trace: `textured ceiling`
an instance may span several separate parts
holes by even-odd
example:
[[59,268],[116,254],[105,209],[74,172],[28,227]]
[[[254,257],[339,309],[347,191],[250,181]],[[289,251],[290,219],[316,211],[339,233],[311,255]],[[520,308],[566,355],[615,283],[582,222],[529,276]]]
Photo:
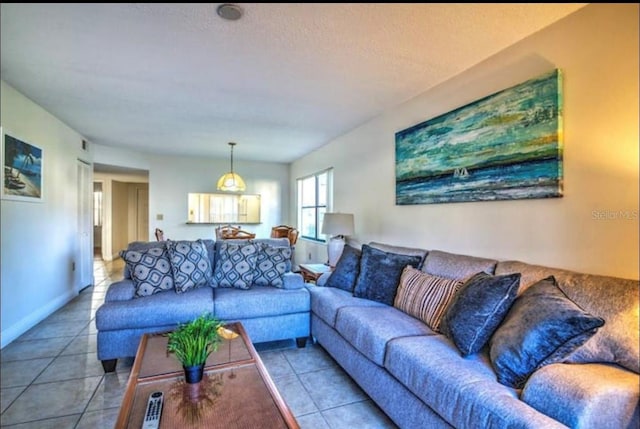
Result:
[[459,4],[318,4],[241,3],[245,13],[240,21],[224,21],[215,14],[218,3],[187,4],[99,3],[33,4],[1,3],[1,78],[94,143],[160,153],[225,157],[229,155],[228,141],[236,141],[235,159],[290,162],[477,63],[580,8],[586,4],[565,3]]

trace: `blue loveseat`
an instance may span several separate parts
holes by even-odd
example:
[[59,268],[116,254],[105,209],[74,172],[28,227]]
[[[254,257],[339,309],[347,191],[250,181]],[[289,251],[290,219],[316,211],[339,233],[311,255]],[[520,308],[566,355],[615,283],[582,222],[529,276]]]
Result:
[[[248,290],[231,287],[212,287],[208,285],[191,289],[182,293],[169,290],[142,297],[136,296],[136,288],[129,269],[125,267],[123,280],[112,283],[107,290],[105,301],[96,311],[97,345],[97,357],[102,362],[105,372],[114,371],[118,359],[135,356],[141,336],[146,333],[164,332],[175,328],[178,324],[187,322],[206,312],[210,312],[222,322],[241,321],[253,343],[296,338],[299,347],[303,347],[310,334],[310,296],[301,275],[291,272],[290,262],[283,276],[283,287],[253,285]],[[206,247],[211,269],[216,268],[216,256],[222,243],[211,240],[201,240]],[[165,248],[166,242],[131,242],[127,250],[141,251]],[[256,239],[251,242],[280,247],[289,247],[288,238],[275,239]],[[246,243],[246,241],[224,240],[228,243]]]
[[[464,356],[450,337],[431,328],[423,321],[392,305],[373,299],[364,298],[357,292],[364,277],[373,287],[382,274],[386,260],[377,260],[372,273],[364,273],[357,260],[349,263],[347,272],[339,268],[344,254],[334,272],[324,274],[314,287],[310,285],[312,336],[400,428],[568,428],[638,428],[639,416],[638,281],[584,274],[514,261],[504,261],[369,242],[370,247],[391,254],[416,255],[420,257],[416,268],[428,275],[461,281],[472,276],[509,276],[517,273],[517,300],[542,280],[552,276],[563,293],[596,320],[605,320],[598,331],[566,358],[542,366],[533,372],[519,388],[502,384],[492,362],[497,333],[480,351]],[[344,284],[359,278],[355,287]],[[514,303],[504,320],[511,319]]]

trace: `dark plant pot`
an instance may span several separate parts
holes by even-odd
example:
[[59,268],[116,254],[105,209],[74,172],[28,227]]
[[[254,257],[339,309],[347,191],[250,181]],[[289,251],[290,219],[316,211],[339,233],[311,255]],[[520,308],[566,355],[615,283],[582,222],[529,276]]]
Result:
[[202,380],[204,372],[204,363],[199,365],[191,366],[188,367],[183,365],[185,377],[185,382],[189,384],[193,384],[198,383]]

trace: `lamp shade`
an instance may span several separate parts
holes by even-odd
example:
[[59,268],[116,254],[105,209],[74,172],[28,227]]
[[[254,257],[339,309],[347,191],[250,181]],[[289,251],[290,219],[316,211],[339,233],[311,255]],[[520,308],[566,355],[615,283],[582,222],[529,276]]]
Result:
[[348,236],[354,234],[354,215],[345,213],[325,213],[323,218],[322,233],[331,236]]
[[237,174],[233,172],[229,172],[221,176],[217,183],[217,189],[222,191],[235,192],[241,192],[245,190],[246,186],[242,178]]
[[232,142],[228,142],[231,149],[230,166],[230,172],[227,173],[221,176],[217,183],[217,189],[221,191],[234,192],[241,192],[245,190],[246,186],[243,180],[239,174],[233,172],[233,150],[236,143]]

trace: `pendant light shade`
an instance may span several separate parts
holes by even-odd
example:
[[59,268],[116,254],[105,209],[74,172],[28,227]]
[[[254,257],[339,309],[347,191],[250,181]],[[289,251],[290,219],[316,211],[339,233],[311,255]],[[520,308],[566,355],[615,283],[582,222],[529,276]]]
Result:
[[221,191],[232,192],[241,192],[245,190],[246,186],[244,180],[237,174],[233,170],[233,148],[237,144],[233,142],[229,142],[231,149],[231,167],[229,172],[221,176],[217,183],[217,189]]

